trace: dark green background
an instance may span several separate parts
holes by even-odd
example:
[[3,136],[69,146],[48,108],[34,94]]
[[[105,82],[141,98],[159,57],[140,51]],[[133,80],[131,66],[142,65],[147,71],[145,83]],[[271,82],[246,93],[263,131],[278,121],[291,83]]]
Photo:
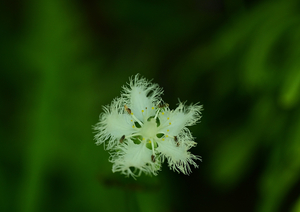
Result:
[[[40,212],[65,211],[119,211],[166,212],[189,211],[274,212],[281,211],[300,212],[300,110],[299,106],[300,76],[300,5],[297,0],[252,1],[214,0],[161,1],[155,0],[70,1],[54,0],[6,0],[0,2],[0,56],[1,90],[0,109],[1,119],[0,138],[1,142],[0,185],[0,211]],[[109,104],[112,99],[120,95],[122,85],[128,82],[128,78],[138,73],[165,88],[164,99],[174,109],[179,99],[191,103],[201,102],[204,106],[202,122],[190,128],[199,145],[191,150],[193,154],[201,155],[203,160],[190,176],[174,173],[165,165],[157,177],[142,176],[136,180],[112,173],[107,152],[94,144],[92,127],[97,121],[103,105]]]

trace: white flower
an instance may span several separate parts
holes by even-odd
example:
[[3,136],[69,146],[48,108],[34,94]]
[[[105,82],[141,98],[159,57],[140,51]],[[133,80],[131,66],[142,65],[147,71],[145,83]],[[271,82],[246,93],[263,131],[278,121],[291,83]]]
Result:
[[201,116],[202,105],[196,104],[187,106],[180,102],[178,107],[174,110],[170,110],[168,104],[164,103],[160,96],[164,91],[158,86],[137,75],[131,79],[127,86],[123,86],[123,92],[119,98],[114,99],[110,105],[104,107],[104,112],[100,115],[99,122],[93,127],[96,131],[95,139],[97,145],[104,144],[105,149],[110,152],[110,160],[113,164],[112,172],[122,172],[120,173],[133,177],[140,176],[142,172],[151,175],[156,175],[160,169],[162,162],[167,159],[170,169],[187,174],[191,172],[190,165],[198,167],[194,160],[201,160],[201,156],[196,156],[190,153],[188,150],[196,145],[190,132],[187,127],[195,124],[200,120]]

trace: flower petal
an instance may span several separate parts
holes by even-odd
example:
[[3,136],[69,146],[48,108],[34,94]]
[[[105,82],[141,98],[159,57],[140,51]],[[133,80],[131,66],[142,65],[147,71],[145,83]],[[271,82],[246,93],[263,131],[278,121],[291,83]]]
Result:
[[[113,165],[112,172],[116,172],[120,171],[123,175],[124,174],[128,176],[130,175],[134,177],[139,176],[143,172],[147,174],[151,174],[156,175],[156,173],[159,169],[160,168],[158,163],[154,164],[151,159],[152,151],[146,147],[145,143],[136,144],[130,139],[128,139],[128,143],[120,145],[116,150],[120,150],[113,154],[111,154],[110,162],[114,163]],[[133,168],[136,170],[134,171],[133,171],[129,168]],[[135,173],[138,171],[139,169],[139,173]]]
[[105,112],[100,115],[99,122],[94,126],[94,130],[96,130],[97,134],[95,135],[96,143],[97,144],[99,145],[103,143],[107,140],[109,140],[107,147],[107,149],[109,149],[115,146],[119,141],[119,140],[123,135],[127,136],[137,131],[137,130],[134,125],[134,123],[130,115],[126,114],[124,114],[124,111],[123,102],[121,98],[116,98],[111,104],[111,105],[104,107],[103,108]]
[[179,134],[181,130],[182,130],[187,126],[191,126],[195,124],[196,122],[200,120],[201,116],[202,105],[196,104],[188,106],[186,106],[182,103],[180,102],[178,107],[177,107],[175,111],[166,111],[164,115],[160,115],[159,117],[161,122],[160,131],[170,135],[175,136]]
[[192,160],[201,160],[199,156],[196,156],[188,152],[188,147],[184,145],[181,145],[177,146],[175,142],[174,142],[170,139],[166,139],[166,140],[158,142],[158,146],[157,151],[161,152],[168,160],[168,164],[171,170],[179,172],[180,171],[185,174],[187,174],[191,173],[190,164],[197,168],[199,166]]
[[161,88],[156,84],[154,84],[141,77],[137,74],[135,77],[130,79],[129,86],[125,86],[123,87],[124,91],[123,96],[134,115],[140,120],[143,121],[144,117],[143,118],[143,113],[142,111],[148,110],[148,117],[154,115],[155,113],[154,109],[151,108],[158,103],[160,100],[160,96],[163,92]]

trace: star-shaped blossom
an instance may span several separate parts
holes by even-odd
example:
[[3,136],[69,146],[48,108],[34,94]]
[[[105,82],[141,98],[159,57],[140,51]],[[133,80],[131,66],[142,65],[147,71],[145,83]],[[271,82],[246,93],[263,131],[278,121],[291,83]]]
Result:
[[190,165],[198,167],[194,160],[201,160],[201,156],[196,156],[189,152],[190,148],[195,146],[194,138],[187,127],[194,125],[200,120],[201,116],[202,105],[194,104],[187,106],[181,101],[175,110],[170,110],[168,104],[164,103],[160,96],[162,95],[163,91],[157,84],[154,84],[138,75],[134,77],[130,78],[128,85],[124,86],[120,97],[114,99],[110,105],[103,107],[104,112],[100,114],[99,122],[93,127],[96,131],[95,140],[98,145],[103,144],[105,148],[110,154],[109,160],[113,163],[112,172],[120,172],[125,175],[135,177],[139,176],[144,172],[145,174],[156,175],[161,168],[161,164],[166,160],[171,170],[188,174],[191,172]]

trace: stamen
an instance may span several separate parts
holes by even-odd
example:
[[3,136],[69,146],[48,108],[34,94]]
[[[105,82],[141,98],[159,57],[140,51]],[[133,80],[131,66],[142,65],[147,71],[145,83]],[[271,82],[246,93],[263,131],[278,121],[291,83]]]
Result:
[[180,144],[178,141],[178,137],[176,136],[174,136],[174,140],[176,143],[177,148]]
[[[164,141],[165,139],[164,138],[168,138],[169,138],[169,137],[174,139],[175,142],[178,142],[178,137],[177,136],[173,136],[168,134],[166,134],[163,132],[158,132],[158,134],[156,135],[162,134],[166,135],[164,136],[165,137],[161,139]],[[169,132],[169,130],[166,131]]]
[[133,113],[131,114],[134,119],[141,125],[139,126],[143,126],[143,123],[136,118]]
[[119,140],[121,144],[124,140],[125,138],[125,135],[124,135],[119,139],[121,140]]
[[170,106],[168,105],[170,104],[161,102],[156,106],[159,108],[164,108]]
[[124,106],[125,110],[129,113],[127,114],[132,114],[130,107],[129,109],[125,104]]
[[151,158],[152,162],[155,162],[155,156],[153,155],[151,155]]
[[[126,138],[128,138],[136,136],[140,136],[142,134],[134,133],[136,134],[132,134],[128,136],[126,136]],[[124,137],[125,138],[125,134]],[[123,137],[123,136],[122,135],[122,137]]]
[[[132,112],[130,108],[127,107],[127,105],[124,105],[124,107],[128,114],[130,114],[135,120],[136,121],[140,124],[141,127],[143,124],[143,123],[136,118]],[[134,129],[134,126],[133,127]]]
[[155,117],[153,118],[156,119],[160,111],[159,109],[156,113]]
[[148,141],[151,142],[152,147],[153,157],[155,155],[154,150],[154,142]]

